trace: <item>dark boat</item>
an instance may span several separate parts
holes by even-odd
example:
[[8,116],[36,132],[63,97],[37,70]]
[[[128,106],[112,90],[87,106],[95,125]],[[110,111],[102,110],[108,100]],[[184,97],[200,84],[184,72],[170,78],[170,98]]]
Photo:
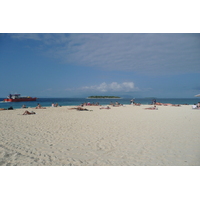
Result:
[[5,100],[4,98],[4,102],[16,102],[31,101],[36,101],[37,98],[35,96],[34,98],[29,96],[25,97],[21,97],[20,94],[9,94],[9,95]]

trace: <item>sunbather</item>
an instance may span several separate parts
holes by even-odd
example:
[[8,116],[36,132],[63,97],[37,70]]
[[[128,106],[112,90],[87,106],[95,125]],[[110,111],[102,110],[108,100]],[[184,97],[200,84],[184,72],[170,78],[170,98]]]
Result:
[[27,115],[36,114],[36,113],[32,111],[30,112],[26,110],[23,114],[23,115]]
[[181,105],[179,104],[172,104],[172,106],[180,107],[179,106]]
[[112,109],[108,106],[102,106],[104,107],[100,107],[99,109]]
[[68,108],[69,110],[73,110],[74,109],[80,111],[91,111],[93,110],[89,110],[85,108],[80,107],[76,107],[74,108]]
[[153,110],[157,110],[159,109],[155,106],[154,107],[144,108],[146,109]]

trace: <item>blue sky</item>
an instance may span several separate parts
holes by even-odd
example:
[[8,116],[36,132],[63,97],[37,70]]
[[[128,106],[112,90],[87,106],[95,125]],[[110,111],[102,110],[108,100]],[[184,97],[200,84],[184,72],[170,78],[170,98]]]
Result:
[[10,92],[17,93],[24,95],[40,97],[86,97],[92,95],[112,95],[136,97],[154,97],[191,98],[200,93],[200,34],[196,34],[160,33],[156,34],[150,33],[143,34],[135,33],[111,33],[89,34],[85,33],[55,34],[29,34],[25,34],[21,33],[17,34],[6,34],[0,34],[0,97],[6,97]]

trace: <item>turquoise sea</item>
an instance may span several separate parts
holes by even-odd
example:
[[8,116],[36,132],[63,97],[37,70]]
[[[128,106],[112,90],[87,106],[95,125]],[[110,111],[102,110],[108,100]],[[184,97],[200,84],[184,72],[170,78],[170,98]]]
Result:
[[[12,106],[15,109],[20,108],[23,106],[21,105],[26,105],[28,107],[36,107],[38,103],[45,107],[51,107],[52,102],[53,103],[57,103],[61,106],[76,106],[86,102],[94,103],[98,103],[97,102],[101,105],[105,105],[110,104],[111,100],[114,104],[116,101],[118,102],[125,105],[130,104],[130,102],[131,98],[113,99],[97,99],[77,98],[38,98],[37,101],[29,102],[11,102],[13,103],[7,102],[3,102],[3,99],[5,98],[0,98],[0,108],[6,108],[6,109]],[[194,98],[157,98],[156,101],[159,102],[163,103],[182,104],[187,104],[192,105],[195,103],[196,103],[200,102],[200,98],[198,97]],[[147,105],[152,103],[152,98],[135,98],[135,102]]]

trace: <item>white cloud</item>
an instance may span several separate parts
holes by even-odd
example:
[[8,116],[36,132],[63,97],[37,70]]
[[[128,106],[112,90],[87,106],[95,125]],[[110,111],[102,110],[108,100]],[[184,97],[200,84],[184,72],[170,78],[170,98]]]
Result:
[[200,45],[199,47],[200,37],[198,34],[130,34],[73,34],[68,37],[69,41],[62,49],[58,48],[56,54],[60,58],[67,63],[72,63],[81,66],[87,66],[97,68],[102,68],[106,70],[134,71],[144,73],[151,73],[155,74],[164,73],[177,73],[200,72],[199,63],[200,65]]
[[53,56],[62,60],[62,62],[79,66],[84,66],[96,68],[100,68],[106,70],[110,70],[133,71],[143,73],[164,74],[173,73],[199,73],[200,71],[199,65],[200,65],[200,34],[12,34],[11,38],[25,39],[40,40],[46,45],[49,56]]
[[133,82],[126,82],[120,83],[122,84],[115,82],[111,82],[113,83],[108,84],[104,82],[99,85],[91,86],[86,86],[81,88],[81,90],[89,91],[110,92],[126,92],[137,91],[139,90],[137,86],[136,88]]

